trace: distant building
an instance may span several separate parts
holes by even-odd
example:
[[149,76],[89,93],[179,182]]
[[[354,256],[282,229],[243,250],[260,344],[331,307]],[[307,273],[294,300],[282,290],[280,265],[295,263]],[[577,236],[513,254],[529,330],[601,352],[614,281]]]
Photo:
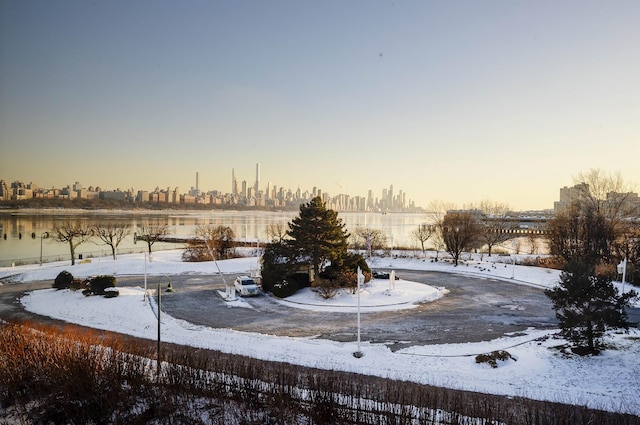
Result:
[[581,183],[571,187],[566,186],[560,189],[560,199],[554,203],[554,211],[557,212],[561,211],[568,207],[573,203],[579,201],[583,199],[585,193],[588,193],[589,189],[589,185],[585,183]]
[[0,200],[10,200],[11,198],[11,192],[9,191],[9,187],[6,182],[7,181],[1,180],[0,181]]
[[[560,200],[554,203],[554,212],[560,212],[569,207],[574,203],[582,201],[589,192],[589,185],[586,183],[581,183],[571,187],[564,187],[560,189]],[[606,202],[613,204],[622,204],[623,215],[635,217],[640,217],[640,199],[637,193],[630,192],[626,193],[609,192],[606,196]]]

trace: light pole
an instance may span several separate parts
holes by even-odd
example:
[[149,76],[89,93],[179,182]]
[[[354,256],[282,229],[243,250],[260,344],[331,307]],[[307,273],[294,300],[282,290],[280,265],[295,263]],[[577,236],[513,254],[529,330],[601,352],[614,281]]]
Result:
[[43,240],[49,237],[49,233],[48,232],[44,232],[41,236],[40,256],[40,266],[42,266],[43,260]]
[[[158,282],[157,291],[158,298],[157,315],[158,322],[157,327],[157,377],[158,381],[160,380],[161,366],[161,296],[162,293],[161,288],[161,284],[162,283]],[[169,284],[168,288],[171,288],[171,282],[169,277],[165,276],[169,280]]]
[[357,351],[353,353],[354,357],[359,358],[363,356],[361,349],[361,340],[360,323],[361,325],[360,316],[360,294],[361,286],[364,282],[364,276],[361,271],[360,267],[358,267],[357,272]]
[[622,274],[622,295],[624,295],[625,284],[626,274],[627,259],[626,257],[618,264],[617,268],[618,274]]
[[516,242],[515,240],[516,239],[512,240],[512,246],[513,250],[512,259],[513,259],[512,264],[512,274],[511,279],[514,279],[515,275],[515,267],[516,257],[515,259],[516,251]]

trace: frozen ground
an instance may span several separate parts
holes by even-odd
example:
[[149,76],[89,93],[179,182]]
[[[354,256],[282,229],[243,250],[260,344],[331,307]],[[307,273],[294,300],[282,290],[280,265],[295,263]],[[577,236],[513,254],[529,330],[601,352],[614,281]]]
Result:
[[[345,343],[309,338],[292,338],[201,327],[162,314],[161,333],[164,341],[314,367],[347,371],[495,394],[502,394],[562,402],[640,415],[640,333],[636,328],[628,334],[612,334],[609,340],[611,348],[597,356],[582,357],[564,353],[554,348],[566,343],[548,331],[530,329],[525,334],[477,343],[415,346],[392,353],[386,346],[363,341],[358,348],[357,341]],[[145,299],[143,288],[120,288],[120,296],[116,298],[86,297],[70,291],[41,290],[32,292],[21,300],[29,311],[67,321],[155,340],[157,336],[157,322],[153,300]],[[67,269],[76,277],[115,273],[119,275],[207,274],[217,273],[219,267],[223,273],[249,273],[257,267],[257,258],[246,258],[210,263],[184,263],[180,261],[180,251],[154,253],[153,261],[146,261],[141,254],[122,256],[115,263],[108,258],[96,259],[70,267],[68,262],[0,269],[0,277],[15,282],[52,279],[61,271]],[[447,263],[411,258],[373,258],[370,262],[372,268],[426,270],[434,270],[483,277],[503,278],[516,284],[550,287],[558,281],[559,271],[499,263],[495,264],[485,256],[484,261],[468,259],[465,265],[454,267]],[[361,308],[411,308],[415,303],[431,301],[446,295],[446,288],[435,288],[400,280],[393,289],[387,280],[377,280],[360,296]],[[346,293],[326,303],[313,292],[306,291],[286,301],[288,305],[302,308],[323,310],[351,305],[351,311],[357,312],[357,297]],[[498,349],[507,349],[515,359],[499,363],[496,369],[475,362],[475,355]],[[246,302],[240,299],[229,303],[229,308],[246,306]],[[353,353],[359,349],[365,354],[362,358],[354,358]]]

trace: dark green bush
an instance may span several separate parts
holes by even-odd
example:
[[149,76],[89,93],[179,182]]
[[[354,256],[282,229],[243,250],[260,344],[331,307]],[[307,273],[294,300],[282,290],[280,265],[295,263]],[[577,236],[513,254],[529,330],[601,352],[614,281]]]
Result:
[[311,286],[311,282],[309,280],[309,274],[305,272],[296,272],[298,273],[294,273],[287,276],[287,281],[291,282],[295,282],[297,286],[297,288],[302,288],[309,287]]
[[74,278],[72,274],[65,270],[59,273],[55,279],[53,284],[53,288],[60,290],[61,289],[67,289],[73,284]]
[[272,294],[277,297],[281,298],[285,298],[294,294],[298,291],[299,287],[296,281],[292,280],[284,280],[273,284],[271,290]]
[[98,295],[105,295],[105,288],[111,288],[116,286],[116,277],[108,275],[103,275],[94,277],[90,280],[90,289],[93,294]]

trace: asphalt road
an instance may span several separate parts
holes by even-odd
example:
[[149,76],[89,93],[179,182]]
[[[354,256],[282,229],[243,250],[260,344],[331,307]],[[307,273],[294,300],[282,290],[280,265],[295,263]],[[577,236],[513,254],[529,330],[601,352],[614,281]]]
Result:
[[[542,289],[488,278],[474,278],[453,274],[436,272],[396,270],[397,275],[404,279],[445,288],[451,291],[441,299],[421,305],[413,309],[385,312],[369,312],[361,314],[361,340],[387,344],[393,350],[413,345],[472,342],[487,340],[517,333],[533,327],[539,329],[557,327],[557,320],[551,304]],[[318,312],[284,306],[267,295],[243,299],[251,308],[230,307],[217,293],[225,289],[221,277],[183,274],[168,277],[151,276],[147,278],[148,287],[153,290],[160,283],[164,289],[170,281],[175,293],[162,292],[162,310],[169,315],[199,325],[284,336],[315,337],[340,341],[355,341],[357,337],[357,315],[352,313]],[[24,311],[16,299],[26,290],[51,287],[51,282],[0,285],[0,317],[51,321]],[[144,286],[144,278],[140,276],[118,276],[118,286]],[[629,309],[630,321],[640,321],[640,309]],[[230,283],[233,277],[225,277]]]
[[[477,279],[453,274],[433,272],[398,270],[397,274],[404,279],[446,288],[451,292],[439,300],[421,305],[414,309],[385,312],[370,312],[361,314],[361,340],[384,343],[395,349],[416,344],[431,344],[482,341],[525,330],[530,327],[541,328],[556,328],[557,322],[551,304],[541,289],[490,279]],[[163,292],[162,303],[163,311],[172,316],[199,325],[284,336],[315,337],[340,341],[354,341],[357,337],[357,315],[352,313],[318,312],[284,306],[269,296],[261,296],[243,299],[253,308],[230,307],[217,293],[225,288],[220,276],[199,276],[179,275],[170,277],[174,293]],[[144,286],[140,277],[118,278],[118,285]],[[148,286],[157,286],[159,281],[164,288],[170,282],[168,277],[155,278],[152,283],[148,280]]]

